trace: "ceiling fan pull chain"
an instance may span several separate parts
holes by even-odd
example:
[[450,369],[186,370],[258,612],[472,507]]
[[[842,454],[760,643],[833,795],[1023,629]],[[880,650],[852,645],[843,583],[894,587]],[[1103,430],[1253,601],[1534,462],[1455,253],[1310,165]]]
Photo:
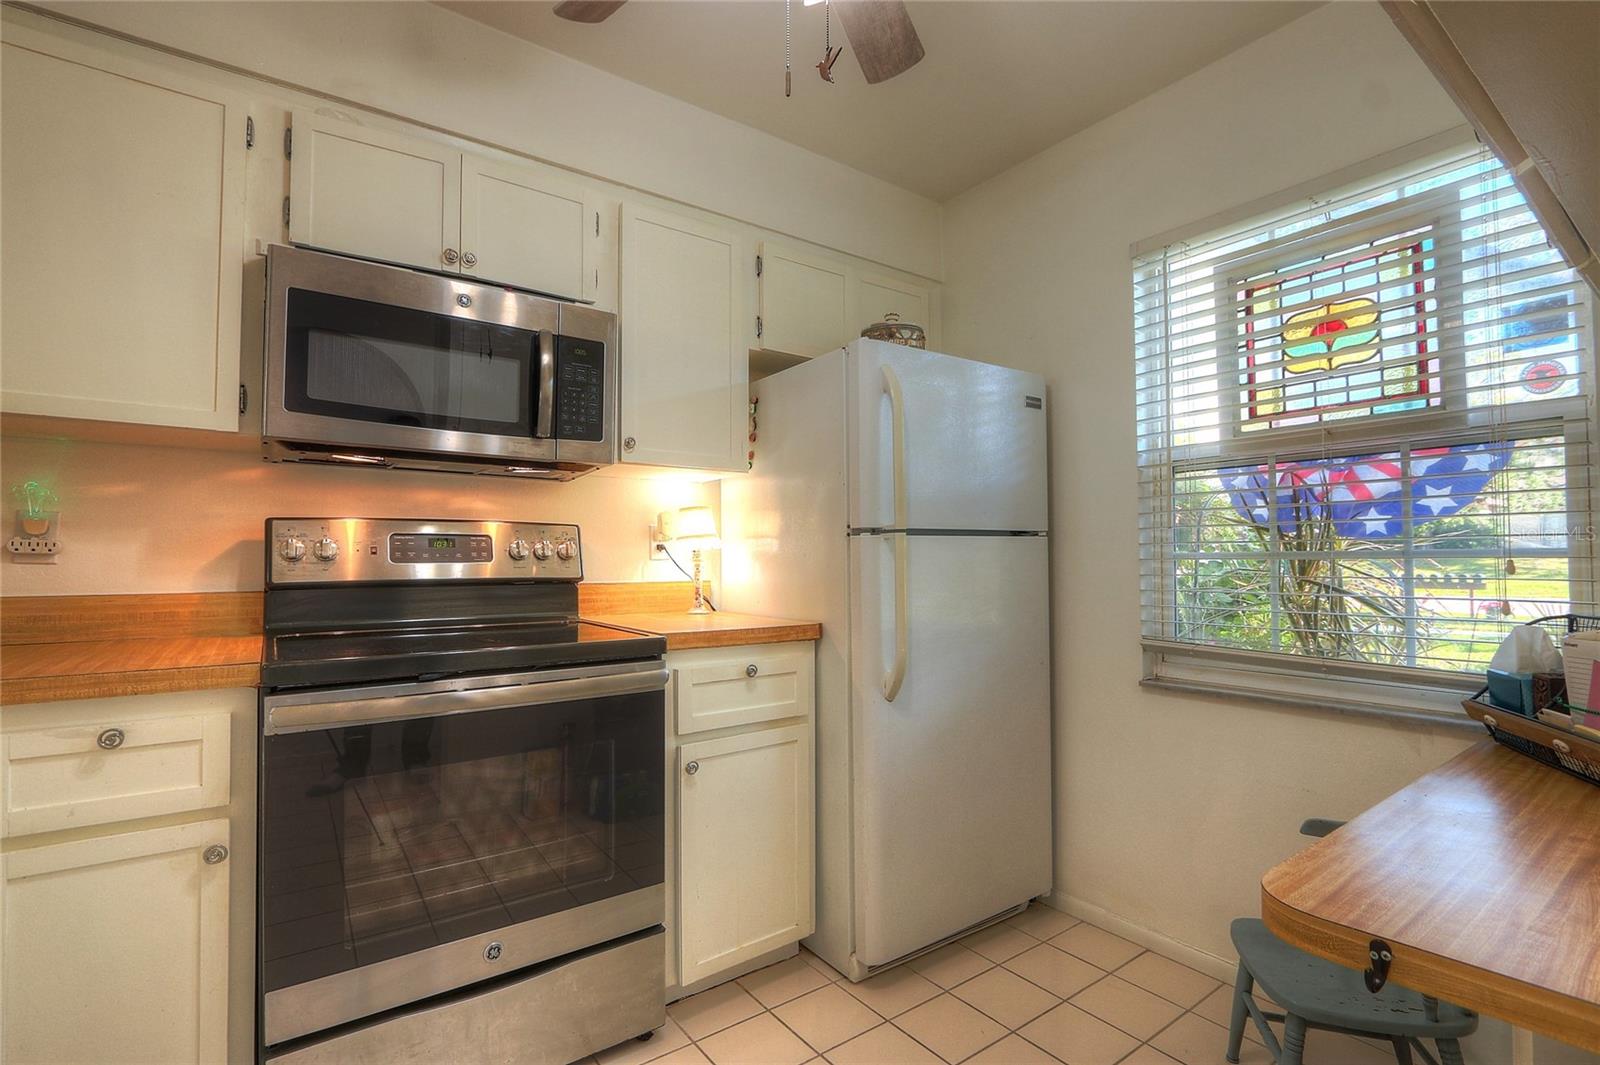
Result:
[[790,8],[791,0],[785,0],[785,95],[787,99],[792,94],[791,71],[791,17]]

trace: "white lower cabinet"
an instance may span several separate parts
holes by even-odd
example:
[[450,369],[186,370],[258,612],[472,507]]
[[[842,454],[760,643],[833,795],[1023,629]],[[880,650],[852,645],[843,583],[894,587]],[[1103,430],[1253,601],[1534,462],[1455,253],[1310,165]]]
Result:
[[35,847],[5,854],[3,1056],[8,1065],[54,1065],[64,1062],[212,1063],[228,1059],[229,971],[229,820],[218,819]]
[[[814,930],[814,833],[815,801],[813,645],[807,643],[669,652],[674,709],[669,715],[669,809],[672,813],[669,841],[669,984],[681,994],[739,975],[758,959],[796,944]],[[707,716],[694,705],[707,700],[730,715],[731,727],[706,729]],[[775,677],[794,698],[774,699],[771,684]],[[694,678],[719,678],[714,686],[690,682]],[[748,706],[739,707],[741,690]]]
[[254,909],[256,694],[252,688],[5,706],[0,735],[0,1051],[4,1065],[242,1063],[254,1060]]

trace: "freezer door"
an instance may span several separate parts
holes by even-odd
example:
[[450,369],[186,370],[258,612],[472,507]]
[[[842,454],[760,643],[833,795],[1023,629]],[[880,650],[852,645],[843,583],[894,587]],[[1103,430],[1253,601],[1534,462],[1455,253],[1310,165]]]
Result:
[[[856,528],[899,528],[895,505],[897,469],[905,491],[906,528],[1044,531],[1047,527],[1045,402],[1044,380],[1038,375],[878,341],[852,341],[850,454],[852,472],[850,524]],[[896,421],[903,430],[899,449],[894,443]]]
[[[1050,889],[1052,881],[1051,737],[1047,599],[1047,538],[906,535],[851,536],[853,590],[851,646],[856,959],[867,966],[890,962]],[[886,681],[895,673],[897,610],[895,551],[906,554],[905,669],[894,700],[885,699]]]

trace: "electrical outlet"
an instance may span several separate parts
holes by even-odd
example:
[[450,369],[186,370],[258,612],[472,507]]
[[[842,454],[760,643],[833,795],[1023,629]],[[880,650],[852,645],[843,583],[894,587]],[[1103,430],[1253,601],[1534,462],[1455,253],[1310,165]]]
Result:
[[18,510],[16,514],[15,534],[7,541],[7,548],[17,563],[54,564],[61,547],[58,512],[45,512],[30,516],[26,511]]
[[665,541],[661,538],[660,527],[656,524],[649,524],[648,529],[647,550],[649,560],[653,562],[669,562]]

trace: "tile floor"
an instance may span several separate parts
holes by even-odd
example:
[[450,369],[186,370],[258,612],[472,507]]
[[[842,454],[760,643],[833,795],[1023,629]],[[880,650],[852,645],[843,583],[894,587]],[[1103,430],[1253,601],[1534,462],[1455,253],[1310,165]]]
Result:
[[[1029,911],[856,985],[809,952],[672,1004],[666,1025],[649,1042],[630,1041],[589,1059],[598,1065],[807,1065],[919,1065],[1215,1065],[1224,1061],[1231,986],[1085,922],[1036,903]],[[1386,1046],[1322,1031],[1308,1037],[1307,1065],[1378,1065],[1395,1060]],[[1271,1065],[1252,1027],[1242,1055],[1242,1065]]]

